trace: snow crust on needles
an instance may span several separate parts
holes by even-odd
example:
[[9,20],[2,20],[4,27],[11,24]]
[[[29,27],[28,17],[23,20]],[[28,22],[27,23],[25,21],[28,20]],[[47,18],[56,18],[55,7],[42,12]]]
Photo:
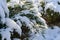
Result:
[[45,10],[49,8],[57,12],[60,12],[60,4],[58,4],[58,1],[60,3],[60,0],[44,0],[45,4],[46,2],[45,6]]
[[22,31],[20,26],[15,22],[11,19],[9,18],[5,18],[6,20],[6,25],[9,27],[5,29],[0,29],[0,33],[2,37],[2,40],[4,40],[6,37],[6,40],[11,40],[11,39],[10,36],[11,38],[11,33],[9,32],[13,32],[14,28],[16,32],[21,36]]
[[6,17],[5,15],[6,13],[8,18],[9,16],[9,10],[6,3],[6,0],[0,0],[0,14],[1,20],[4,25],[5,21],[5,17]]
[[[43,32],[46,32],[43,34],[44,35],[44,37],[42,36],[42,33],[39,34],[38,32],[36,35],[34,35],[31,38],[29,38],[30,40],[32,39],[32,40],[60,40],[60,28],[56,27],[54,29],[51,29],[50,28]],[[21,29],[18,24],[17,24],[18,22],[16,23],[11,19],[10,18],[6,18],[6,24],[9,27],[5,29],[0,29],[1,32],[0,32],[2,34],[2,40],[4,40],[4,38],[7,38],[7,40],[12,40],[10,39],[10,32],[9,31],[13,31],[13,29],[16,29],[16,31],[21,35]],[[2,9],[0,15],[2,18],[5,18],[5,16],[4,17],[2,15],[5,15],[5,13],[2,13],[3,12],[9,13],[9,11],[8,11],[7,7],[2,3],[2,5],[3,7],[1,7],[1,2],[2,2],[2,0],[0,0],[0,9]],[[29,23],[30,24],[30,20],[27,17],[20,17],[20,19],[27,23],[26,24],[28,26],[27,24],[29,24],[25,21],[28,20]],[[56,3],[56,1],[53,0],[51,2],[48,2],[47,6],[48,5],[48,7],[47,7],[48,8],[48,7],[51,7],[49,6],[49,3],[53,6],[54,6],[54,3]],[[58,4],[55,4],[55,7],[56,9],[59,9],[58,11],[60,11],[60,8],[59,8],[60,6],[58,6]],[[19,39],[14,39],[14,40],[19,40]],[[24,18],[26,18],[26,20],[24,20]],[[7,12],[5,10],[7,10]],[[37,12],[38,10],[36,10]],[[8,36],[6,36],[8,34]],[[18,23],[21,24],[21,23]],[[53,5],[52,4],[53,4]],[[58,7],[58,8],[57,8]],[[5,8],[6,8],[6,9]],[[55,9],[54,10],[55,10]],[[22,19],[23,18],[23,19]],[[3,19],[4,20],[4,19]],[[31,27],[31,26],[30,26]],[[19,30],[20,30],[20,31]]]
[[17,33],[19,33],[20,36],[22,31],[21,32],[21,28],[16,22],[9,18],[6,18],[6,24],[10,29],[11,27],[11,31],[13,29],[14,30],[15,29]]

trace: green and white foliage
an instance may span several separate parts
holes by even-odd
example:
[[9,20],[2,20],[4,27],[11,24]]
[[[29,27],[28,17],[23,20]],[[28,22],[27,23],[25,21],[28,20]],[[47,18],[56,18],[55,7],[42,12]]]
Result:
[[60,1],[60,0],[45,0],[41,2],[40,2],[42,10],[41,11],[42,17],[48,22],[46,23],[50,25],[51,24],[55,25],[59,25],[60,20],[59,22],[60,18],[60,3],[59,5]]
[[[21,39],[21,40],[29,40],[30,37],[35,37],[36,36],[36,34],[44,33],[43,32],[47,28],[47,25],[45,20],[41,17],[41,14],[38,9],[40,5],[39,4],[40,4],[40,1],[39,0],[36,1],[36,0],[11,0],[6,4],[6,1],[4,1],[2,0],[3,4],[0,4],[1,7],[0,7],[1,10],[0,10],[1,12],[0,12],[1,21],[0,22],[2,22],[0,23],[0,36],[1,36],[1,40],[5,40],[6,39],[6,40],[14,40],[16,37],[17,39]],[[4,18],[3,21],[2,21],[2,18]],[[2,7],[1,5],[3,5]],[[8,8],[10,9],[8,10]],[[3,14],[5,15],[3,16]],[[5,16],[7,16],[6,18]],[[6,5],[6,6],[3,6]],[[8,4],[8,7],[7,7]],[[3,4],[5,4],[3,5]],[[3,8],[3,7],[5,7]],[[6,15],[6,14],[8,14]],[[2,24],[2,23],[4,23]],[[1,1],[1,0],[0,0]],[[0,2],[1,3],[1,2]],[[4,12],[4,13],[3,13]],[[3,14],[2,13],[3,13]],[[34,35],[35,35],[35,36]]]

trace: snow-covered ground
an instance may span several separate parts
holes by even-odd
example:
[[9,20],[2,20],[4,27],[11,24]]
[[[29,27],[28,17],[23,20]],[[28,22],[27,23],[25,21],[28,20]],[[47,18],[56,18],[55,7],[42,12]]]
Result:
[[45,34],[46,40],[60,40],[60,28],[56,26],[54,26],[54,29],[50,29],[50,27],[47,31],[46,29],[44,36]]
[[50,28],[46,30],[44,35],[45,35],[46,40],[60,40],[60,28],[58,26],[54,26],[54,29],[50,29]]
[[45,30],[43,35],[41,34],[38,35],[37,33],[38,36],[34,37],[36,36],[30,38],[30,40],[32,39],[33,40],[60,40],[60,28],[58,26],[54,26],[54,29],[49,28],[46,30]]

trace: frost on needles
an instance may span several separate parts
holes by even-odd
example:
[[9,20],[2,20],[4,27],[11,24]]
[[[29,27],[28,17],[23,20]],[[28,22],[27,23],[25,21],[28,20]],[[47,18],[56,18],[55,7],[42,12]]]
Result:
[[[0,0],[0,10],[1,8],[0,13],[0,35],[1,39],[0,37],[1,40],[6,40],[4,39],[9,40],[13,40],[19,38],[17,39],[25,40],[29,40],[29,38],[33,37],[38,36],[35,34],[40,34],[41,32],[47,28],[47,26],[46,21],[42,18],[40,13],[38,9],[38,7],[40,7],[39,3],[41,2],[38,0],[37,1],[35,0],[31,1],[33,0],[28,1],[30,0],[26,0],[24,1],[18,0],[18,4],[17,1],[14,1],[10,0],[10,2],[6,3],[6,0]],[[7,6],[8,3],[8,7]],[[9,7],[9,9],[7,8]],[[19,6],[16,6],[17,5]],[[13,8],[13,6],[14,6],[14,7]],[[34,36],[34,35],[35,35],[36,36]]]

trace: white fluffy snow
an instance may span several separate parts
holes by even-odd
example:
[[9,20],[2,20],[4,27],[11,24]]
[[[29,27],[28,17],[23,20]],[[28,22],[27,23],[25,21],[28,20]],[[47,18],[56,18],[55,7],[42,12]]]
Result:
[[4,25],[5,21],[5,16],[6,18],[5,14],[6,14],[8,18],[9,16],[9,10],[6,3],[6,0],[0,0],[0,17],[2,18],[1,21]]
[[5,22],[5,15],[4,10],[1,6],[1,3],[0,6],[0,14],[1,20],[4,25]]
[[21,39],[15,38],[12,40],[19,40]]
[[23,17],[21,16],[17,16],[14,18],[19,19],[20,19],[22,23],[25,23],[26,27],[27,27],[32,31],[33,31],[32,28],[33,30],[33,25],[34,25],[30,20],[30,19],[24,16]]
[[2,36],[2,40],[6,39],[7,40],[11,40],[11,39],[10,36],[11,38],[11,33],[9,33],[14,31],[15,28],[15,30],[19,35],[20,37],[22,32],[22,31],[20,26],[15,22],[11,19],[9,18],[5,18],[6,20],[6,22],[5,22],[8,27],[9,28],[4,29],[0,29],[0,33]]
[[6,12],[7,17],[9,17],[9,10],[7,6],[6,0],[2,0],[1,3],[2,9],[3,7],[5,14]]
[[21,35],[22,31],[21,32],[21,27],[15,22],[11,19],[10,18],[6,18],[6,24],[10,29],[11,27],[11,30],[15,29],[18,34]]
[[[37,32],[37,34],[30,37],[29,40],[60,40],[60,28],[56,26],[54,26],[54,29],[49,28],[43,32],[46,32],[44,34],[40,33],[39,35]],[[0,34],[2,34],[2,40],[5,40],[3,39],[7,38],[7,40],[11,40],[10,37],[10,32],[8,32],[12,30],[9,28],[5,28],[7,29],[0,29]],[[15,38],[13,39],[15,40],[19,40],[21,39]],[[43,34],[44,36],[45,37],[42,36]],[[6,37],[6,35],[7,35],[7,36]]]
[[45,9],[49,8],[55,11],[56,12],[60,12],[60,4],[58,4],[58,1],[60,3],[60,0],[44,0],[45,4]]
[[59,40],[60,38],[60,28],[57,27],[58,26],[53,26],[55,27],[54,29],[50,29],[50,27],[47,31],[46,29],[44,36],[45,34],[45,39],[48,40]]
[[6,39],[7,40],[11,40],[10,36],[11,37],[10,31],[13,31],[9,28],[5,28],[7,29],[0,29],[0,33],[2,37],[2,40]]
[[[25,17],[25,16],[18,16],[16,18],[17,19],[17,22],[14,21],[15,21],[9,18],[5,18],[5,12],[7,14],[7,17],[9,17],[9,11],[7,5],[6,5],[6,0],[0,0],[0,8],[1,10],[0,10],[0,15],[2,19],[1,19],[2,23],[6,23],[7,26],[9,27],[5,29],[0,29],[0,33],[2,35],[2,40],[6,39],[6,40],[11,40],[10,36],[11,37],[10,31],[13,32],[14,28],[17,33],[20,34],[21,37],[21,34],[22,34],[21,26],[22,26],[21,22],[26,24],[26,25],[33,33],[32,33],[33,35],[29,38],[29,40],[60,40],[60,28],[58,28],[58,27],[54,26],[54,29],[48,28],[47,30],[44,31],[44,33],[38,33],[38,32],[36,34],[34,34],[35,30],[37,29],[37,30],[41,30],[41,29],[39,29],[39,25],[38,24],[37,25],[35,20],[32,20],[32,21],[28,17]],[[60,0],[45,0],[45,2],[47,2],[45,6],[45,9],[50,8],[55,11],[60,12],[60,5],[57,4],[58,1],[60,2]],[[33,1],[34,10],[36,12],[35,16],[38,16],[39,18],[37,19],[38,21],[43,22],[42,24],[43,24],[43,26],[41,25],[40,26],[44,27],[44,28],[47,28],[47,26],[45,20],[42,17],[40,18],[41,14],[39,13],[38,6],[40,1],[39,0],[32,0]],[[15,4],[19,4],[20,0],[11,0],[10,3],[7,4],[12,6],[13,8]],[[25,10],[21,12],[24,12],[25,14],[28,14],[29,13],[29,10]],[[16,38],[14,38],[14,40],[21,40]],[[35,25],[36,28],[34,29],[33,26]],[[23,5],[22,1],[21,4]],[[19,21],[18,19],[20,19]],[[22,21],[20,22],[20,21]],[[36,25],[35,25],[36,24]]]
[[[30,38],[30,40],[60,40],[60,28],[56,26],[54,26],[54,29],[49,28],[48,29],[44,31],[44,34],[42,34],[42,33],[38,34],[39,36],[37,36],[35,35]],[[44,35],[42,36],[42,35]],[[43,37],[43,36],[45,36]]]

